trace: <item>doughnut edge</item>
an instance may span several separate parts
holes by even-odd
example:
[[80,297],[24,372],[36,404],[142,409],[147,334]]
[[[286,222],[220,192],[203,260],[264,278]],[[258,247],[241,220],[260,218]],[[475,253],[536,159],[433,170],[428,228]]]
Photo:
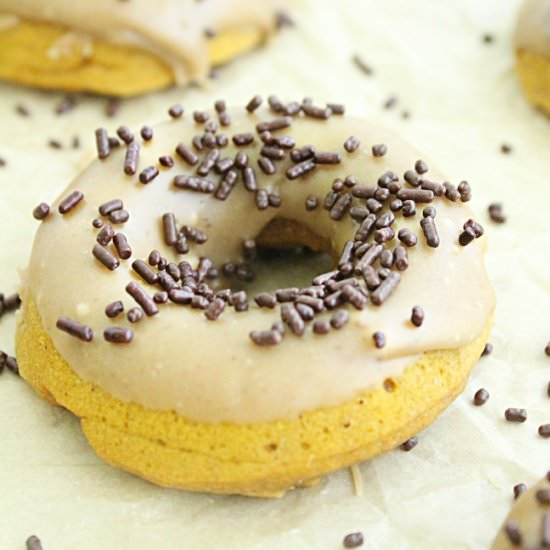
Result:
[[[174,74],[162,59],[143,49],[99,41],[94,41],[92,56],[86,58],[77,56],[56,62],[47,59],[48,48],[70,30],[60,26],[27,20],[23,20],[18,26],[0,32],[0,79],[10,82],[35,88],[71,92],[89,92],[101,95],[117,97],[130,97],[144,94],[169,87],[175,84]],[[208,44],[210,66],[220,66],[261,45],[265,39],[265,33],[260,29],[240,31],[228,29],[210,40]]]
[[550,58],[542,54],[526,49],[520,48],[516,50],[516,70],[522,90],[529,102],[550,116]]
[[338,406],[306,412],[295,420],[240,425],[229,423],[208,424],[191,421],[171,411],[154,411],[133,403],[122,402],[96,386],[80,379],[59,354],[43,328],[32,296],[27,293],[17,327],[16,350],[21,374],[39,395],[51,403],[63,406],[79,417],[84,434],[97,454],[108,463],[162,486],[195,491],[265,497],[280,497],[290,488],[312,485],[320,477],[330,472],[373,457],[397,446],[428,425],[462,392],[471,369],[478,360],[489,333],[491,321],[473,342],[458,349],[427,352],[399,377],[385,385],[393,391],[379,387]]

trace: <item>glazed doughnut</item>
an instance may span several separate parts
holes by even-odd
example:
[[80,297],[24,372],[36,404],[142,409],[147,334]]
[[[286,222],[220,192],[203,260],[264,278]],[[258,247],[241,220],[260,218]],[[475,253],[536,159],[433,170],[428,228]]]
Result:
[[546,0],[524,0],[519,15],[516,30],[516,67],[520,83],[525,94],[529,101],[546,112],[550,114],[550,3]]
[[[103,129],[96,132],[99,156],[50,207],[38,207],[34,216],[42,219],[22,286],[23,310],[17,330],[17,353],[21,374],[43,397],[79,415],[84,433],[97,453],[108,462],[161,485],[197,491],[274,496],[399,445],[431,422],[461,391],[486,342],[495,299],[483,265],[484,236],[466,203],[472,194],[468,184],[452,185],[408,144],[365,119],[346,116],[342,105],[316,106],[309,101],[284,103],[272,96],[267,107],[257,95],[244,106],[230,109],[221,101],[211,110],[187,114],[156,126],[144,141],[137,134],[116,148]],[[288,287],[275,289],[252,282],[254,263],[250,258],[258,249],[301,245],[333,255],[335,267],[303,285],[294,279],[293,264],[288,264]]]
[[542,549],[550,547],[550,470],[546,476],[527,491],[517,498],[512,509],[506,518],[492,545],[490,550],[513,550],[518,548],[535,549]]
[[178,84],[204,80],[212,67],[221,65],[263,42],[275,28],[276,14],[274,1],[256,2],[250,0],[221,0],[191,1],[171,0],[152,5],[148,0],[79,2],[67,0],[51,0],[45,4],[39,0],[0,0],[0,79],[40,88],[90,92],[113,96],[132,96]]

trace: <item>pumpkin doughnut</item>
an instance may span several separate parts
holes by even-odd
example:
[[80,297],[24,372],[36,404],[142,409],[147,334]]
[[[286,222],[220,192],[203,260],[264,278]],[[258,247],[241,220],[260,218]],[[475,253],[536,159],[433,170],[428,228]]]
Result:
[[524,93],[530,102],[550,115],[550,3],[546,0],[525,0],[521,7],[516,28],[516,67],[520,83]]
[[542,549],[550,547],[550,470],[545,477],[519,496],[503,524],[491,546],[491,550],[513,550],[518,548],[533,549]]
[[148,0],[133,0],[129,2],[102,0],[91,2],[63,0],[50,0],[46,3],[36,0],[0,0],[0,79],[34,87],[70,91],[83,91],[113,96],[133,96],[179,84],[204,80],[212,67],[221,65],[264,42],[275,28],[276,17],[274,1],[256,2],[252,0],[224,0],[190,1],[174,0],[153,4]]
[[[466,204],[472,193],[466,181],[452,186],[408,144],[367,120],[345,116],[342,105],[317,106],[308,101],[284,103],[271,95],[266,109],[257,95],[243,107],[229,109],[219,100],[214,109],[188,114],[155,126],[142,140],[137,133],[119,144],[100,128],[96,133],[99,157],[51,205],[41,204],[34,213],[40,224],[22,286],[23,308],[17,331],[17,356],[21,373],[42,397],[80,416],[83,431],[96,452],[108,462],[161,485],[197,491],[277,497],[292,487],[309,484],[329,472],[361,461],[398,446],[434,420],[461,391],[487,339],[495,298],[484,267],[485,236]],[[299,246],[331,254],[334,266],[305,283],[296,281],[293,260],[287,264],[289,287],[274,289],[252,280],[257,256],[267,249]]]

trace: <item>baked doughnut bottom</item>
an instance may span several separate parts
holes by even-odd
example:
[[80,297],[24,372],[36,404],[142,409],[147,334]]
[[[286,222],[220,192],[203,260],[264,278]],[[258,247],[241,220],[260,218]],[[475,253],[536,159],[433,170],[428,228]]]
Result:
[[532,104],[541,109],[550,116],[550,58],[542,54],[524,49],[518,49],[516,53],[516,67],[518,75],[523,91],[527,98]]
[[360,462],[396,447],[428,425],[462,392],[471,369],[479,358],[488,336],[491,322],[476,339],[468,345],[455,349],[425,352],[418,361],[396,379],[386,379],[382,385],[338,406],[304,412],[298,419],[249,424],[196,422],[170,411],[151,410],[137,404],[120,401],[98,387],[79,378],[55,348],[51,339],[44,329],[32,295],[27,292],[17,327],[16,350],[21,374],[42,397],[51,403],[63,406],[79,417],[84,434],[97,454],[108,463],[162,486],[195,491],[278,498],[291,488],[312,485],[324,474]]

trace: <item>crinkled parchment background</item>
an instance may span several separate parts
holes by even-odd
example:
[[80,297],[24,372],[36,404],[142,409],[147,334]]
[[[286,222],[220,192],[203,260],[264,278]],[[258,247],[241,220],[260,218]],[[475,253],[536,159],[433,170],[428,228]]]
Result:
[[[35,203],[52,200],[93,156],[93,128],[106,123],[112,130],[123,121],[134,126],[164,118],[167,105],[180,100],[188,110],[204,107],[220,96],[241,103],[253,93],[345,101],[349,111],[385,123],[409,139],[445,170],[452,182],[468,179],[474,185],[474,206],[489,235],[488,267],[499,297],[492,337],[495,353],[479,362],[464,394],[434,424],[420,434],[420,445],[408,454],[397,450],[361,466],[365,495],[354,496],[348,470],[330,476],[313,489],[294,491],[282,499],[272,501],[182,493],[158,488],[103,464],[86,444],[76,420],[67,412],[45,404],[21,381],[6,372],[0,377],[0,549],[21,550],[29,533],[39,534],[46,550],[205,548],[272,549],[338,549],[347,531],[363,530],[367,549],[480,549],[488,546],[511,503],[511,487],[519,481],[534,482],[550,465],[550,441],[537,436],[537,425],[550,421],[550,402],[544,391],[550,376],[550,360],[542,353],[550,334],[550,121],[530,108],[520,94],[514,74],[512,33],[517,6],[516,0],[383,0],[325,2],[302,0],[294,8],[298,29],[286,32],[265,51],[254,53],[225,69],[209,90],[175,90],[126,102],[115,120],[103,119],[104,100],[87,99],[75,110],[57,118],[52,112],[61,95],[38,93],[5,85],[0,86],[0,154],[9,164],[0,170],[0,288],[7,291],[17,287],[17,269],[25,267],[36,224],[30,214]],[[487,221],[486,206],[490,201],[503,201],[510,222],[499,227]],[[502,413],[507,406],[527,407],[530,418],[522,425],[505,423]],[[54,151],[45,145],[52,136],[68,143],[74,134],[84,142],[81,150]],[[0,347],[13,352],[14,318],[0,321]],[[349,61],[357,51],[376,69],[373,77],[364,77]],[[472,407],[471,397],[480,386],[488,388],[492,397],[483,408]],[[21,118],[13,112],[18,101],[28,105],[33,117]],[[400,98],[395,109],[382,110],[383,101],[392,93]],[[485,31],[495,34],[495,43],[483,46],[480,38]],[[513,154],[506,156],[498,151],[503,141],[513,145]],[[400,117],[403,108],[413,113],[409,121]]]

